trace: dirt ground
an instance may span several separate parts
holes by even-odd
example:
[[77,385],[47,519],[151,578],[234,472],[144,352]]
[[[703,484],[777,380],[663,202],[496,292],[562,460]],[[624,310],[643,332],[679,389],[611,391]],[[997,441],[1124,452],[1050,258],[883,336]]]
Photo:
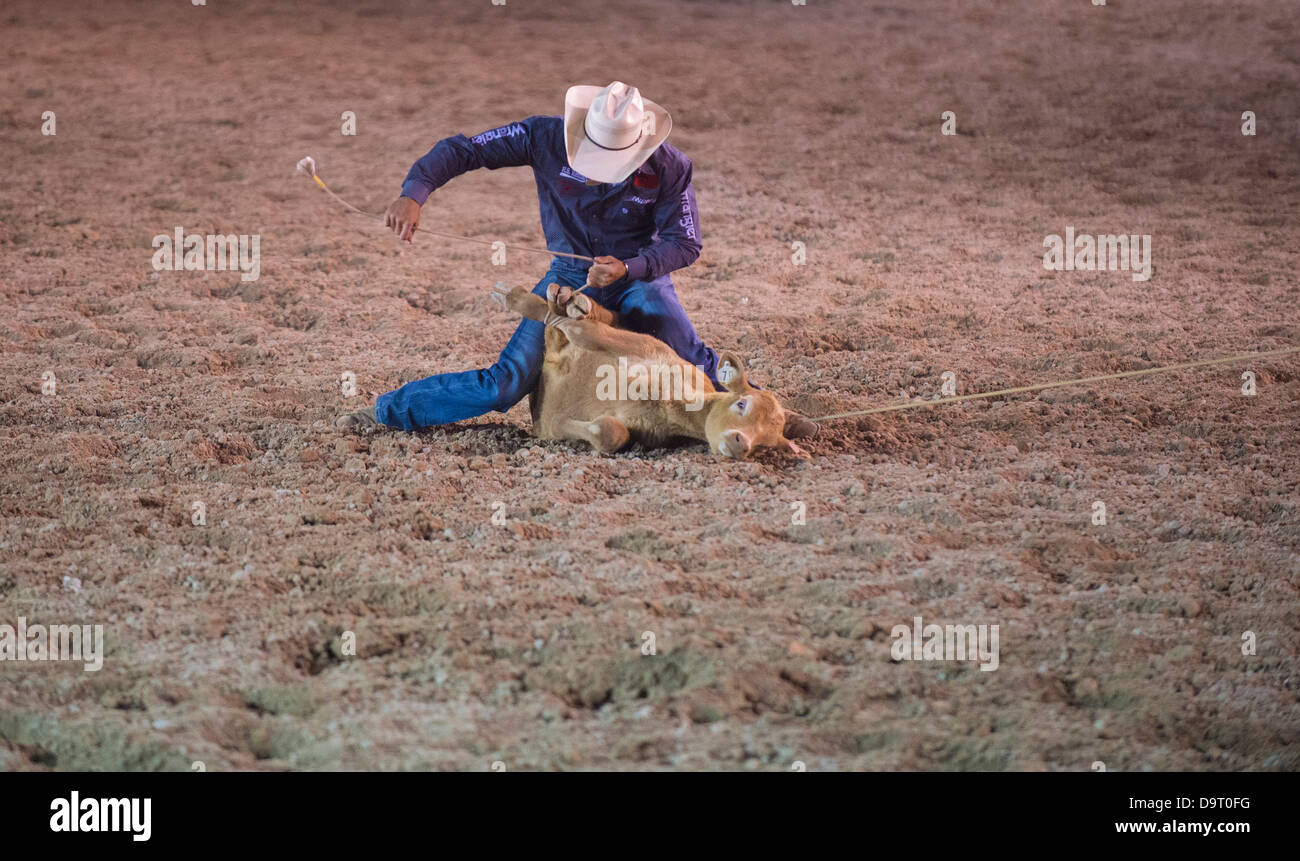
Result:
[[[0,769],[426,769],[851,770],[1289,770],[1298,768],[1299,356],[827,423],[809,458],[724,462],[698,445],[612,456],[529,439],[527,407],[421,433],[338,434],[333,417],[415,377],[489,364],[517,322],[486,297],[493,281],[533,285],[546,260],[517,253],[493,267],[488,248],[421,237],[410,248],[340,208],[292,169],[309,154],[336,192],[373,211],[392,200],[409,165],[440,137],[560,109],[566,85],[626,79],[674,112],[673,142],[694,160],[704,256],[674,278],[704,340],[747,358],[752,377],[810,416],[938,395],[945,370],[964,393],[1300,345],[1296,265],[1300,216],[1300,43],[1293,8],[1278,3],[920,0],[889,6],[845,2],[423,3],[86,3],[14,0],[0,14],[0,292],[0,622],[103,624],[108,654],[98,673],[70,663],[0,662]],[[430,198],[425,227],[522,244],[542,243],[529,171],[467,174]],[[1125,272],[1045,271],[1042,239],[1065,232],[1151,234],[1153,278],[1142,284]],[[919,615],[926,623],[999,625],[1001,663],[891,661],[891,629]],[[154,271],[152,238],[175,231],[260,235],[261,274]],[[340,134],[342,111],[356,112],[357,135]],[[351,371],[361,395],[344,398],[340,377]],[[954,111],[958,135],[940,134],[942,112]],[[1240,133],[1245,110],[1256,112],[1258,134]],[[55,112],[57,134],[41,135],[42,112]],[[1241,393],[1244,370],[1256,373],[1257,395]]]

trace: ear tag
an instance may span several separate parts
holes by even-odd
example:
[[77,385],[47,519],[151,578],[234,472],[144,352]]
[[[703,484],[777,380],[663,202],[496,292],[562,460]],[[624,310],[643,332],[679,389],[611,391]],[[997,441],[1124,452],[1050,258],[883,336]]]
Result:
[[729,361],[724,361],[718,370],[717,374],[719,381],[725,385],[731,382],[736,377],[736,371]]

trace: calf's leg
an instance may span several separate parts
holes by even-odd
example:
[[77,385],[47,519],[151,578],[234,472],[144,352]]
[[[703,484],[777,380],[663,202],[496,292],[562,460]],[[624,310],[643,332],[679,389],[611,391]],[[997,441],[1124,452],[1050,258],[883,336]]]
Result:
[[560,422],[560,429],[564,438],[586,441],[601,453],[612,453],[620,450],[628,443],[630,436],[628,429],[621,421],[611,416],[604,416],[588,422],[570,419]]
[[572,343],[582,349],[601,351],[608,351],[621,355],[633,355],[640,351],[646,351],[648,339],[636,333],[595,322],[589,319],[552,318],[548,325],[548,329],[558,329]]
[[586,319],[615,327],[619,325],[616,315],[609,309],[596,302],[592,297],[579,292],[567,285],[557,283],[548,288],[548,297],[554,304],[556,313],[576,319]]
[[550,309],[547,300],[519,286],[508,289],[499,281],[491,290],[491,298],[511,310],[528,319],[546,323]]

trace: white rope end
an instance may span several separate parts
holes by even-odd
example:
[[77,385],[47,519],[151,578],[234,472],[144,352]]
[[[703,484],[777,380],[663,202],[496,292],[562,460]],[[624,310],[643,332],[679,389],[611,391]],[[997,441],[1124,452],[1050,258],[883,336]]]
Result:
[[316,172],[316,165],[313,157],[307,156],[299,161],[296,168],[296,172],[306,174],[315,178]]

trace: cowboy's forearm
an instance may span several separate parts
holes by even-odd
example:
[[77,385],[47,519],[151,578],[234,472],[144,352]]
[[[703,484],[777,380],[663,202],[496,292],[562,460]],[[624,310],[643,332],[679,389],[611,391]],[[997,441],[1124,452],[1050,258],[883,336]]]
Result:
[[502,167],[528,165],[531,161],[531,151],[529,143],[529,119],[521,122],[511,123],[469,138],[463,135],[455,135],[439,141],[429,152],[414,163],[403,183],[401,194],[423,205],[431,193],[455,177],[471,170],[482,168],[494,169]]
[[453,178],[474,168],[471,157],[459,143],[457,139],[466,140],[462,135],[441,140],[425,155],[413,164],[402,185],[402,196],[410,198],[420,205],[424,204],[431,193]]
[[627,268],[626,278],[630,281],[654,279],[691,265],[698,257],[700,252],[700,244],[689,245],[664,242],[656,246],[645,249],[638,255],[623,261]]
[[625,260],[628,280],[651,280],[690,265],[698,258],[702,248],[700,238],[698,213],[693,188],[688,184],[674,199],[674,204],[659,220],[659,243],[643,248],[637,256]]

